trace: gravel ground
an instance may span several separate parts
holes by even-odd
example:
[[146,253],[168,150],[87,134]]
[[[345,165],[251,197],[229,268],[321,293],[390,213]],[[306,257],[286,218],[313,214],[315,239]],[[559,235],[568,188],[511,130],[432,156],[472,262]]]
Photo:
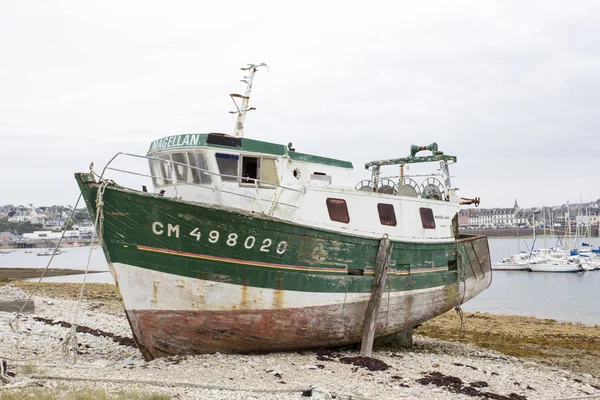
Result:
[[[113,392],[124,390],[139,390],[167,394],[174,399],[352,399],[461,399],[478,398],[501,399],[551,399],[600,396],[600,380],[588,373],[577,372],[481,348],[473,344],[415,335],[413,349],[375,349],[372,360],[358,358],[358,351],[354,349],[309,351],[258,355],[230,355],[218,354],[161,358],[148,362],[144,361],[136,348],[130,345],[131,331],[122,310],[92,300],[83,302],[77,322],[90,333],[77,333],[76,354],[71,350],[65,352],[60,343],[70,329],[57,321],[71,322],[77,306],[76,301],[54,297],[35,297],[36,312],[22,317],[15,333],[9,324],[16,314],[0,312],[0,358],[7,359],[8,373],[13,374],[3,386],[3,390],[15,391],[35,385],[50,388],[67,386],[71,388],[98,387]],[[0,292],[13,297],[21,297],[25,294],[16,286],[4,286]],[[45,357],[33,360],[24,360],[39,357],[56,348]]]

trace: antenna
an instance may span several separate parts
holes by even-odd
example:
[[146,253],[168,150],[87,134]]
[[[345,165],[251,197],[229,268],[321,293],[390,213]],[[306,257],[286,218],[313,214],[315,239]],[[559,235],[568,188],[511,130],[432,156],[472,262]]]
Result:
[[[243,132],[246,113],[248,111],[255,110],[255,107],[248,107],[251,90],[255,72],[261,67],[269,67],[264,63],[256,65],[254,64],[250,64],[245,68],[241,68],[242,71],[249,71],[249,75],[242,78],[245,78],[240,81],[247,84],[245,95],[235,94],[230,94],[231,97],[238,111],[232,111],[229,113],[238,115],[234,129],[234,137],[243,137]],[[236,101],[236,99],[241,99],[241,104]]]

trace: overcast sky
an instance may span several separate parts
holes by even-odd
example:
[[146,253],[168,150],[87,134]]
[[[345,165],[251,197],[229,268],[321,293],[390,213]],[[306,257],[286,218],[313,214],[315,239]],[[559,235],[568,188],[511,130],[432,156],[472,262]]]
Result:
[[232,132],[235,123],[229,93],[243,93],[240,67],[248,63],[267,63],[271,69],[258,71],[250,104],[258,109],[247,116],[245,137],[285,144],[291,141],[297,150],[354,162],[356,182],[365,177],[364,162],[407,155],[411,144],[439,143],[440,150],[459,157],[451,171],[463,197],[482,197],[482,207],[510,207],[517,197],[521,208],[600,199],[600,1],[425,1],[295,2],[229,1],[7,1],[0,1],[0,204],[74,204],[79,193],[72,172],[85,171],[93,160],[98,170],[118,151],[145,154],[151,141],[172,134],[199,132]]

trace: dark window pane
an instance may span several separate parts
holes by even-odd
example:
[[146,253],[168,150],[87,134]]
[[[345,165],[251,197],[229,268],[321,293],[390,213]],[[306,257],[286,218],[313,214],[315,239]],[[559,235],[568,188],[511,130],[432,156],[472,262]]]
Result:
[[328,198],[326,201],[327,206],[330,218],[333,221],[345,223],[349,223],[350,218],[349,217],[346,201],[342,199]]
[[420,208],[420,214],[423,228],[428,229],[434,229],[436,228],[435,221],[432,209],[428,208]]
[[239,157],[238,155],[221,153],[216,153],[216,158],[220,173],[224,175],[229,175],[232,177],[226,176],[228,177],[223,176],[220,178],[224,181],[233,181],[237,180],[238,172],[238,161]]
[[260,159],[253,157],[242,157],[242,177],[247,179],[242,179],[242,183],[250,183],[254,184],[256,179],[260,179],[259,178]]
[[214,144],[224,146],[237,147],[241,147],[241,142],[242,138],[234,137],[218,134],[212,133],[208,135],[206,142],[208,144]]
[[397,224],[394,208],[392,204],[387,204],[379,203],[377,206],[381,225],[396,226]]

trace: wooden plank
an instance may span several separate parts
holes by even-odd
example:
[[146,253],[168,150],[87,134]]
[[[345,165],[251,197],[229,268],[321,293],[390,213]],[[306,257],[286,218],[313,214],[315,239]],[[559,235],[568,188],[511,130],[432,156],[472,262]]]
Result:
[[373,343],[375,332],[375,324],[380,305],[387,274],[387,269],[391,258],[392,246],[388,236],[384,235],[380,242],[376,260],[374,281],[371,296],[368,304],[363,331],[363,335],[360,354],[361,356],[370,357],[372,353]]

